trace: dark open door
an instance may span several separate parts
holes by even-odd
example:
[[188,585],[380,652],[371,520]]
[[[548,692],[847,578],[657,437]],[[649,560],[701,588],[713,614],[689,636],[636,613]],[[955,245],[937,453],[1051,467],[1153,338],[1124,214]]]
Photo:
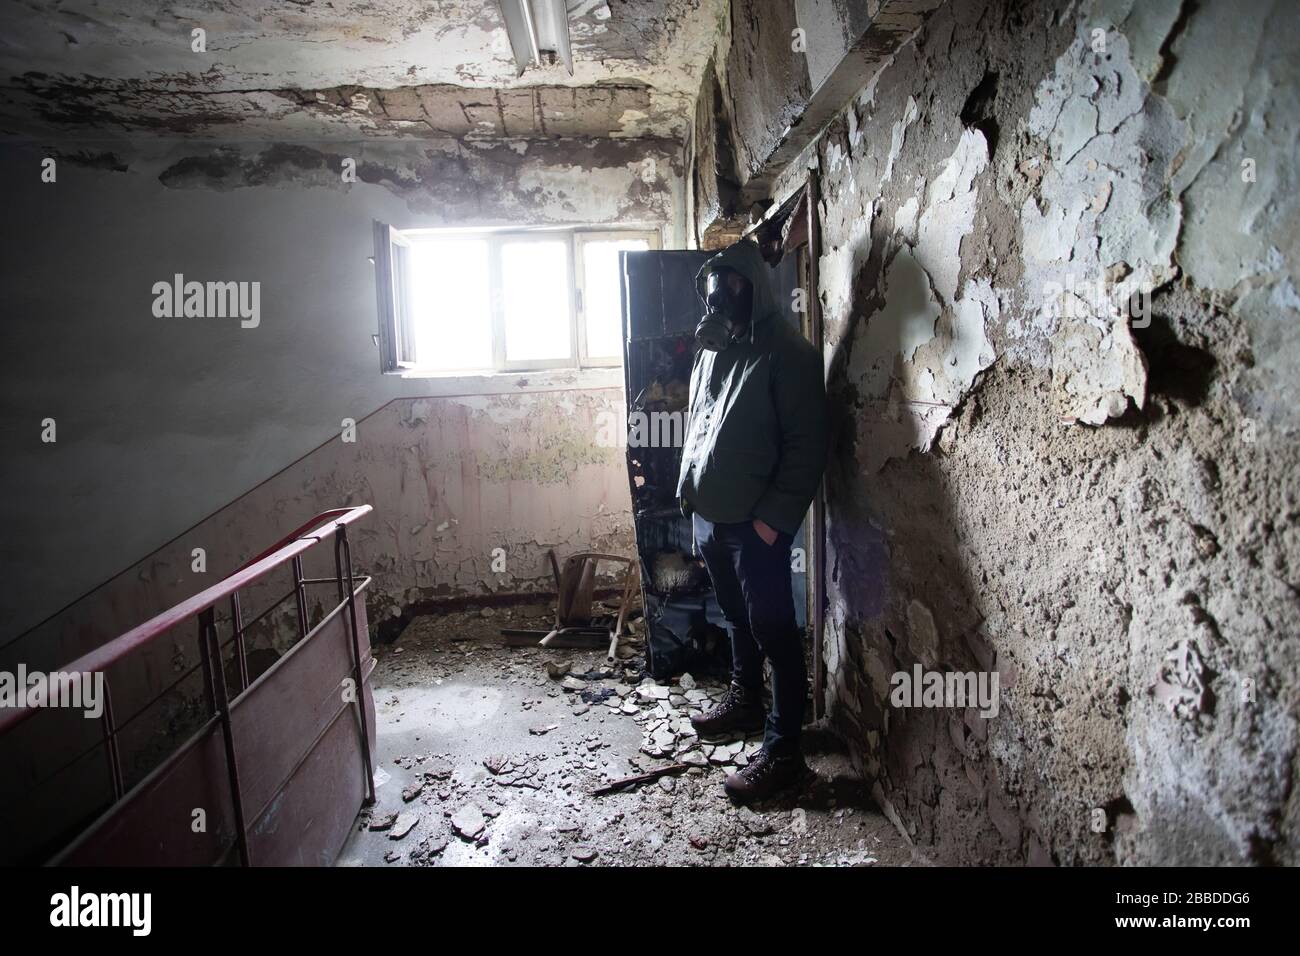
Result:
[[[623,314],[625,390],[629,417],[628,472],[646,607],[648,668],[660,679],[684,671],[729,676],[729,647],[723,618],[702,563],[693,554],[690,522],[681,516],[675,494],[686,428],[690,375],[696,348],[693,334],[703,309],[695,288],[694,275],[713,253],[698,251],[648,251],[623,254]],[[800,278],[794,257],[788,257],[768,276],[774,292],[784,304],[783,315],[798,328],[803,316],[793,310],[793,291]],[[796,613],[799,625],[805,627],[807,582],[804,531],[801,527],[792,546],[798,550],[794,578]]]
[[680,514],[675,494],[688,408],[690,375],[695,352],[694,331],[702,310],[694,287],[694,274],[711,254],[697,251],[628,252],[623,255],[623,326],[625,390],[629,422],[627,461],[636,539],[641,566],[647,633],[647,667],[659,679],[687,671],[694,673],[723,672],[730,664],[724,621],[701,562],[693,554],[690,522]]

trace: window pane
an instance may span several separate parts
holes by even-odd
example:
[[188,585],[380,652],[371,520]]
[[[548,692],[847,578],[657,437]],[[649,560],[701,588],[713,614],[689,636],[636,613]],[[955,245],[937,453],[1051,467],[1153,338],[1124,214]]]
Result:
[[645,239],[624,239],[620,240],[594,240],[583,243],[583,299],[586,327],[587,356],[591,358],[622,356],[620,276],[618,257],[619,251],[641,251],[650,248]]
[[511,362],[571,358],[568,250],[568,239],[538,241],[505,241],[502,245],[502,296],[506,344],[506,359]]
[[484,239],[449,239],[413,240],[410,249],[409,291],[418,367],[437,370],[484,369],[493,367],[489,289],[488,244]]

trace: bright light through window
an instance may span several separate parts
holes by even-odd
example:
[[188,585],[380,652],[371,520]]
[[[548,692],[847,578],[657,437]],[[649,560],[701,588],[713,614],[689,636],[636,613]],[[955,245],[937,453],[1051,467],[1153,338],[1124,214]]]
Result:
[[493,366],[488,242],[482,239],[437,239],[411,243],[409,273],[410,306],[414,331],[416,360],[419,367],[435,370],[489,369]]
[[380,366],[384,372],[478,373],[538,369],[620,366],[622,359],[620,253],[658,249],[658,236],[653,232],[572,229],[522,230],[400,230],[382,222],[374,222]]
[[619,269],[619,251],[643,251],[649,248],[649,242],[643,239],[593,240],[583,243],[583,288],[587,354],[594,357],[621,357],[622,353],[620,274]]
[[573,355],[570,328],[570,285],[568,259],[569,243],[568,239],[506,241],[502,246],[502,289],[507,363],[567,359]]

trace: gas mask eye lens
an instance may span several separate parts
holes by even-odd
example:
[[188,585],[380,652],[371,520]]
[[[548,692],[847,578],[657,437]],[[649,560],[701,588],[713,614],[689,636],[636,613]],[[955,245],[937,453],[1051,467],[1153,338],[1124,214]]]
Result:
[[721,276],[719,273],[715,272],[709,275],[707,279],[706,292],[706,302],[710,305],[720,304],[726,297],[726,288]]
[[719,352],[725,349],[730,339],[731,297],[724,277],[717,271],[707,275],[705,301],[707,310],[697,326],[695,334],[696,340],[700,347],[709,351]]

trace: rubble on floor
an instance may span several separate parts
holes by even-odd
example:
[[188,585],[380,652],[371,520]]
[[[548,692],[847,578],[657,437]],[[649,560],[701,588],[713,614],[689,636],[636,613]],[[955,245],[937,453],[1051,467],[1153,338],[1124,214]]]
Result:
[[843,753],[824,735],[810,734],[808,761],[813,772],[802,787],[759,805],[740,809],[727,800],[720,785],[726,773],[744,765],[761,744],[761,734],[734,743],[698,739],[688,718],[722,697],[723,683],[683,675],[672,683],[658,683],[643,673],[644,651],[639,634],[624,639],[617,662],[607,663],[605,651],[503,646],[499,628],[544,626],[550,611],[543,607],[500,608],[488,619],[477,608],[415,619],[395,645],[377,647],[374,685],[378,719],[377,804],[363,812],[340,861],[344,865],[387,863],[410,865],[895,865],[913,862],[909,845],[874,807]]

